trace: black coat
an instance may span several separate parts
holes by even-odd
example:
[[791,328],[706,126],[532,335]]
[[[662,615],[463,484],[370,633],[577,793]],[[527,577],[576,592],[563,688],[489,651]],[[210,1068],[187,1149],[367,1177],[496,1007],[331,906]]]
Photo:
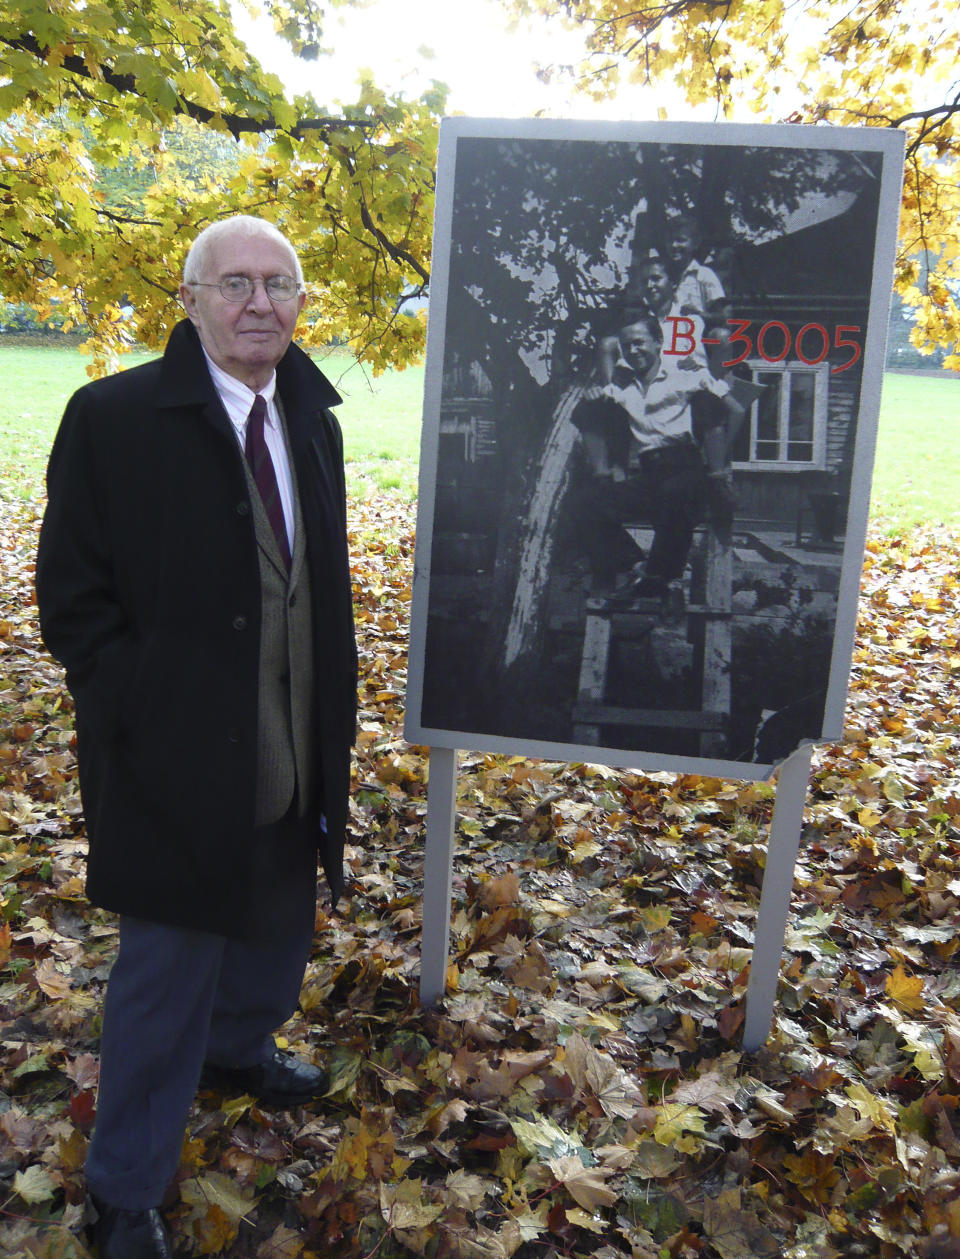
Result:
[[[37,591],[43,637],[51,653],[64,664],[76,708],[80,781],[89,842],[87,895],[101,907],[156,921],[242,937],[257,897],[252,858],[260,627],[260,581],[253,519],[239,445],[210,378],[195,329],[187,320],[175,327],[163,358],[82,387],[68,403],[48,466],[48,498],[37,560]],[[335,902],[343,890],[342,860],[356,704],[356,659],[346,535],[342,445],[339,425],[327,408],[341,398],[303,351],[291,346],[276,369],[304,522],[311,579],[322,784],[326,834],[317,826],[318,851]]]

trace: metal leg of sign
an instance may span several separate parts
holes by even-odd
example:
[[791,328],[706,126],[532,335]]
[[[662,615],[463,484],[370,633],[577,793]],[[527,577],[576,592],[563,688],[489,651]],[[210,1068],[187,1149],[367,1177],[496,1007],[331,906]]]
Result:
[[421,951],[420,1001],[425,1005],[434,1005],[444,994],[448,959],[456,792],[457,750],[432,746],[430,752]]
[[795,750],[781,765],[778,775],[774,813],[772,819],[747,993],[743,1044],[747,1051],[757,1050],[767,1039],[770,1031],[787,919],[802,826],[802,815],[811,768],[812,746],[804,745]]

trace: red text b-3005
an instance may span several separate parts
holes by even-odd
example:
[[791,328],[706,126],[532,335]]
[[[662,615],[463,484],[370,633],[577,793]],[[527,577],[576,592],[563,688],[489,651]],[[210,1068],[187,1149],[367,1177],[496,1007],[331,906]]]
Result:
[[[702,337],[703,345],[727,344],[730,350],[742,345],[736,356],[722,362],[724,368],[736,366],[754,355],[769,363],[785,361],[792,350],[796,358],[808,366],[814,366],[824,361],[832,350],[850,350],[846,360],[831,367],[831,374],[842,372],[854,366],[862,357],[862,346],[849,334],[861,334],[860,325],[835,325],[832,336],[823,324],[812,322],[803,325],[793,337],[787,324],[778,320],[767,321],[760,327],[755,340],[748,333],[753,321],[731,317],[727,322],[734,329],[728,337]],[[665,345],[663,354],[673,356],[687,356],[697,349],[696,326],[693,319],[687,316],[671,316],[665,321],[673,326],[669,348]]]

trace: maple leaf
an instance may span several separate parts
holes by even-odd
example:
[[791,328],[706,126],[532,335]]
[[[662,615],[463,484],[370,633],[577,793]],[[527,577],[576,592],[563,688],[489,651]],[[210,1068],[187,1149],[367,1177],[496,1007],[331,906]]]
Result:
[[232,1178],[217,1171],[207,1171],[203,1175],[186,1180],[180,1186],[181,1201],[198,1210],[201,1216],[208,1210],[225,1220],[230,1228],[234,1231],[242,1218],[246,1216],[255,1204],[255,1197],[252,1192],[238,1188]]
[[645,1139],[638,1142],[634,1148],[633,1167],[634,1174],[647,1180],[667,1179],[683,1163],[679,1152],[652,1139]]
[[567,1040],[563,1064],[576,1087],[596,1098],[606,1115],[629,1118],[643,1099],[639,1087],[606,1055],[601,1054],[583,1037],[576,1033]]
[[579,1156],[574,1154],[547,1160],[547,1165],[558,1183],[562,1184],[580,1206],[592,1212],[602,1206],[609,1206],[616,1202],[617,1196],[605,1182],[608,1177],[614,1174],[611,1169],[603,1167],[585,1167]]
[[481,884],[478,889],[477,898],[480,904],[487,910],[493,910],[504,907],[514,905],[519,901],[520,891],[519,876],[517,872],[511,871],[499,877],[491,878]]
[[460,1050],[454,1059],[451,1069],[453,1076],[457,1078],[468,1097],[475,1101],[495,1101],[509,1096],[514,1091],[517,1081],[525,1072],[514,1073],[506,1062],[495,1066],[483,1054],[472,1054],[465,1050]]
[[830,1199],[834,1187],[840,1179],[840,1172],[837,1166],[834,1152],[821,1153],[811,1148],[800,1154],[785,1154],[783,1162],[787,1179],[808,1191],[813,1200],[820,1204],[826,1204]]
[[381,1183],[379,1189],[379,1203],[382,1216],[392,1230],[416,1230],[424,1228],[438,1218],[444,1211],[443,1203],[425,1203],[422,1198],[422,1184],[420,1180],[403,1180],[397,1185]]
[[17,1106],[13,1104],[9,1109],[0,1113],[0,1133],[14,1150],[27,1156],[42,1148],[45,1143],[46,1131],[44,1125],[38,1120],[33,1118]]
[[653,1132],[654,1140],[660,1144],[671,1146],[680,1151],[691,1153],[699,1149],[701,1145],[700,1138],[706,1136],[705,1117],[697,1106],[688,1104],[667,1102],[658,1108],[656,1121]]
[[17,1171],[14,1176],[12,1187],[14,1192],[25,1202],[32,1205],[48,1201],[53,1197],[56,1190],[56,1184],[48,1171],[34,1163],[23,1172]]
[[599,1235],[605,1235],[608,1225],[606,1219],[600,1215],[588,1213],[575,1207],[565,1207],[564,1212],[567,1224]]
[[54,999],[67,998],[71,992],[71,986],[69,978],[59,970],[53,959],[46,959],[36,967],[35,976],[38,987],[48,996]]
[[363,1056],[357,1051],[338,1046],[327,1060],[330,1081],[326,1096],[342,1096],[350,1092],[363,1063]]
[[527,946],[527,942],[514,935],[508,933],[504,939],[496,943],[492,951],[497,959],[498,968],[506,971],[523,960]]
[[434,1136],[441,1136],[451,1123],[460,1122],[466,1118],[470,1111],[470,1104],[462,1099],[456,1099],[442,1105],[436,1111],[429,1113],[426,1117],[426,1126]]
[[80,1053],[66,1063],[62,1068],[63,1072],[72,1080],[79,1091],[85,1091],[95,1088],[99,1078],[99,1059],[90,1053]]
[[905,1009],[912,1011],[922,1010],[924,1006],[924,982],[922,977],[908,975],[902,966],[898,965],[886,981],[886,990],[888,994],[895,1003]]
[[86,1090],[82,1092],[76,1092],[71,1095],[69,1106],[69,1116],[76,1127],[86,1133],[92,1128],[96,1113],[95,1094],[93,1090]]
[[739,1189],[724,1191],[715,1199],[708,1195],[704,1201],[704,1234],[723,1259],[774,1259],[782,1254],[780,1242],[774,1234],[762,1224],[756,1213],[741,1207]]
[[862,1116],[869,1119],[875,1126],[894,1134],[897,1128],[895,1115],[884,1102],[873,1094],[862,1083],[854,1083],[847,1086],[846,1092],[851,1102]]
[[521,1118],[511,1118],[510,1124],[522,1148],[545,1162],[551,1157],[564,1157],[574,1153],[578,1154],[584,1148],[579,1141],[545,1116],[532,1121]]
[[258,1246],[256,1254],[258,1259],[298,1259],[304,1250],[305,1242],[302,1236],[295,1231],[282,1224],[278,1224],[269,1237]]
[[508,1222],[511,1227],[511,1235],[516,1236],[523,1242],[535,1241],[539,1237],[548,1229],[548,1207],[546,1202],[542,1202],[534,1209],[528,1206],[513,1214]]
[[74,1128],[69,1134],[61,1136],[57,1143],[57,1155],[59,1162],[67,1173],[73,1173],[78,1171],[84,1166],[89,1142],[80,1130]]
[[598,1161],[608,1168],[614,1171],[624,1171],[634,1166],[635,1151],[627,1146],[618,1144],[595,1146],[592,1152]]
[[496,1193],[499,1188],[499,1181],[484,1178],[459,1168],[447,1175],[445,1183],[450,1203],[467,1211],[477,1211],[488,1193]]
[[351,1117],[347,1120],[343,1135],[336,1149],[333,1160],[333,1173],[340,1180],[349,1176],[358,1181],[364,1181],[370,1171],[375,1176],[383,1175],[392,1164],[395,1154],[395,1135],[384,1123],[388,1117],[365,1110],[359,1117]]
[[543,949],[536,940],[528,942],[508,934],[504,940],[495,944],[492,951],[497,958],[497,966],[503,970],[506,979],[520,987],[542,992],[549,988],[553,972],[550,964]]
[[199,1203],[188,1216],[185,1222],[197,1250],[201,1255],[218,1254],[225,1250],[237,1235],[237,1226],[215,1202],[201,1207]]
[[730,1107],[734,1100],[737,1087],[737,1081],[725,1077],[718,1071],[708,1071],[694,1080],[681,1082],[673,1091],[669,1097],[673,1103],[689,1103],[708,1111],[717,1111],[730,1123],[734,1122]]
[[493,1230],[484,1225],[477,1226],[471,1236],[458,1237],[455,1254],[462,1255],[464,1259],[510,1259],[524,1242],[523,1232],[516,1220],[508,1219],[499,1230]]

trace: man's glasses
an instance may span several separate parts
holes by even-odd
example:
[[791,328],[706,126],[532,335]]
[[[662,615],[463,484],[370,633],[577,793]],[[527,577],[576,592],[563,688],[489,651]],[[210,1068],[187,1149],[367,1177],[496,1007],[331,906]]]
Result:
[[[237,275],[227,277],[218,283],[201,282],[197,281],[189,282],[191,287],[216,287],[224,299],[233,303],[241,303],[249,300],[255,290],[256,282],[245,276]],[[288,301],[295,297],[300,291],[300,287],[295,279],[282,275],[276,275],[268,278],[263,282],[266,293],[271,300]]]

